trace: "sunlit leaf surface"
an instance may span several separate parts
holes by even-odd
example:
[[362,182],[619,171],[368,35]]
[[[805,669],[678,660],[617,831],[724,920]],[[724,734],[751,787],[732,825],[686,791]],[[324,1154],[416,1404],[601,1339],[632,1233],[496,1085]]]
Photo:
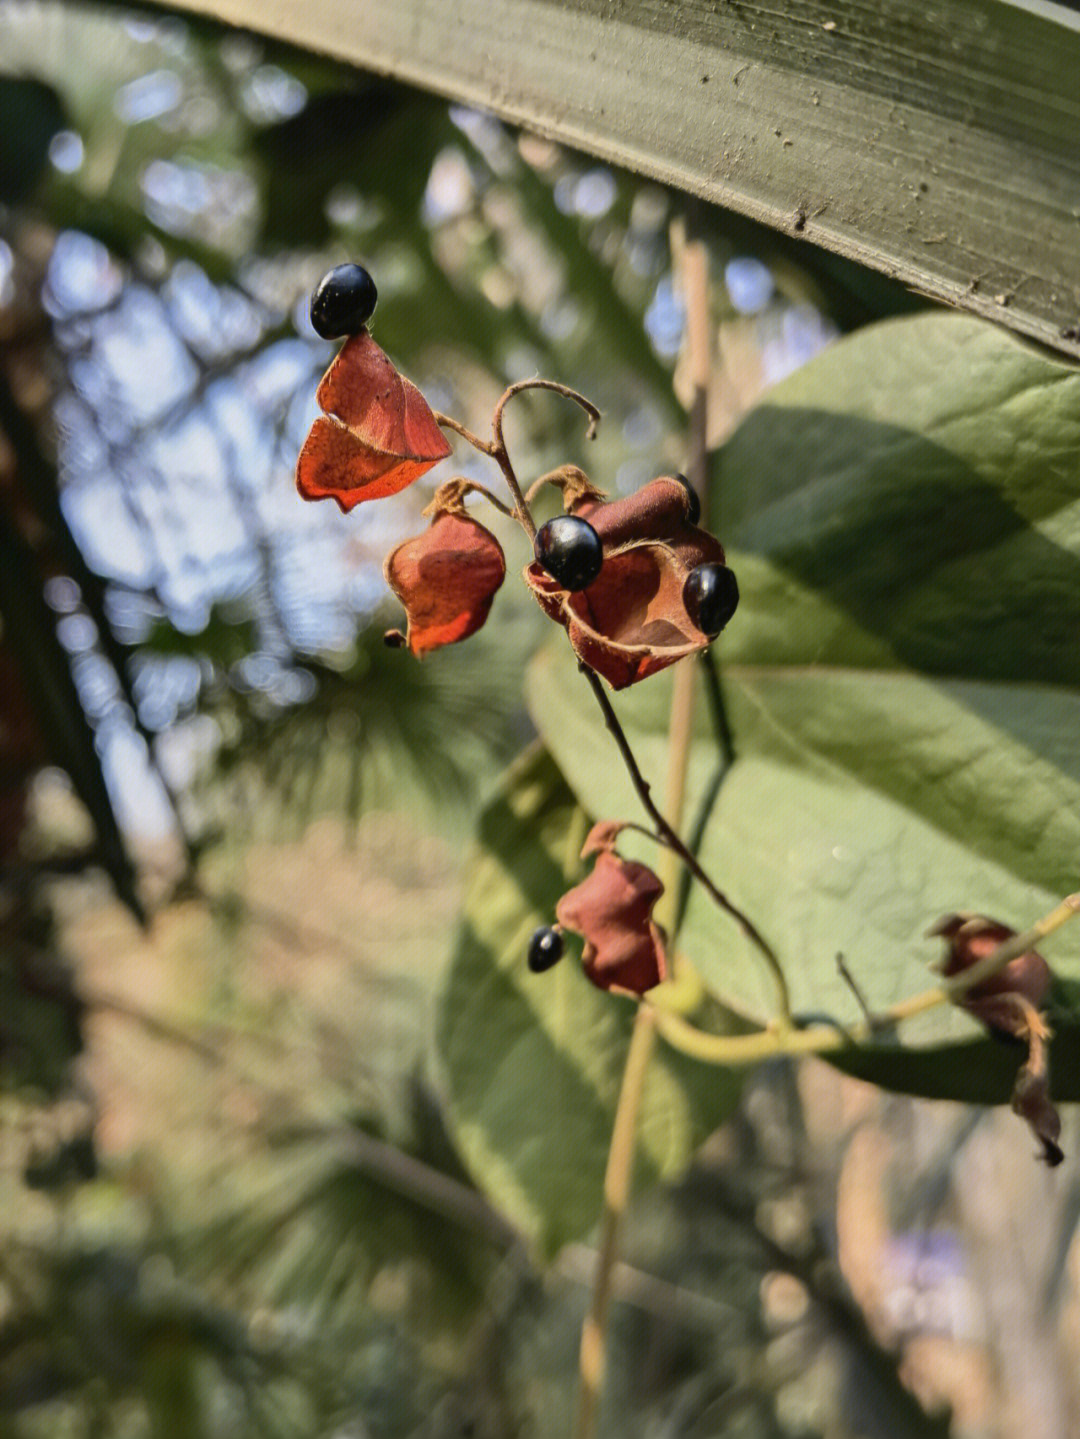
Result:
[[[883,1006],[927,986],[939,945],[921,938],[938,914],[960,908],[989,912],[1023,928],[1076,886],[1080,811],[1080,374],[978,322],[937,315],[881,325],[839,344],[778,388],[746,419],[719,457],[714,513],[742,592],[741,608],[717,646],[738,756],[711,816],[702,850],[710,870],[759,924],[784,959],[796,1011],[851,1017],[853,1001],[835,965],[841,950],[872,1005]],[[571,667],[553,650],[540,655],[530,677],[533,716],[582,803],[598,814],[635,816],[638,807],[599,723],[583,711]],[[682,942],[723,996],[764,1019],[774,1003],[769,978],[754,953],[695,889]],[[669,700],[662,680],[619,705],[647,772],[656,773]],[[942,1007],[905,1031],[904,1040],[932,1046],[972,1037],[978,1028],[960,1012]],[[702,705],[691,765],[691,791],[703,793],[716,757]],[[1067,933],[1047,951],[1063,978],[1080,976],[1077,939]],[[938,1092],[971,1096],[981,1085],[952,1068],[930,1084]],[[900,1075],[877,1053],[867,1068],[885,1082]],[[981,1089],[1005,1097],[991,1062]]]

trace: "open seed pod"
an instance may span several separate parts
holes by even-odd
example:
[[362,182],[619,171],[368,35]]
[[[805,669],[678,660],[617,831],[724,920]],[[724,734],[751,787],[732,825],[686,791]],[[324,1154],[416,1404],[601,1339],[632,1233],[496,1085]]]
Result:
[[566,490],[568,512],[587,520],[603,543],[603,564],[599,576],[583,590],[568,592],[535,561],[524,570],[527,583],[548,615],[565,626],[577,656],[606,679],[613,689],[622,689],[705,647],[711,641],[687,612],[683,589],[689,576],[700,564],[724,564],[724,551],[719,541],[690,522],[691,496],[684,482],[673,477],[660,477],[624,499],[603,503],[589,486],[580,496]]
[[383,498],[403,490],[450,453],[450,447],[420,391],[396,371],[396,367],[364,329],[347,340],[324,375],[317,392],[317,401],[324,414],[315,419],[299,456],[296,474],[297,489],[304,499],[333,498],[345,513],[364,500]]

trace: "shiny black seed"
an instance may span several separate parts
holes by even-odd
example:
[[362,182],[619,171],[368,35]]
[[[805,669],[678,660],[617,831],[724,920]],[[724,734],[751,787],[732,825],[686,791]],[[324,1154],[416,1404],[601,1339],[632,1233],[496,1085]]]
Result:
[[359,264],[347,263],[336,267],[323,276],[312,293],[309,312],[312,326],[320,338],[333,339],[356,334],[365,326],[373,314],[377,301],[377,289],[369,272]]
[[686,487],[689,497],[689,504],[687,514],[687,519],[691,525],[697,525],[701,517],[701,505],[700,498],[690,481],[685,475],[678,473],[674,477]]
[[726,566],[715,562],[696,567],[686,579],[683,589],[683,601],[687,612],[698,629],[711,638],[715,638],[726,626],[734,614],[739,600],[739,592],[734,573]]
[[566,590],[579,591],[593,583],[600,574],[603,561],[602,542],[593,527],[584,519],[571,515],[560,515],[546,522],[537,533],[534,546],[535,557],[540,566]]
[[563,938],[559,930],[551,926],[542,926],[535,930],[530,940],[527,959],[529,969],[535,973],[542,973],[554,966],[562,957],[564,950]]

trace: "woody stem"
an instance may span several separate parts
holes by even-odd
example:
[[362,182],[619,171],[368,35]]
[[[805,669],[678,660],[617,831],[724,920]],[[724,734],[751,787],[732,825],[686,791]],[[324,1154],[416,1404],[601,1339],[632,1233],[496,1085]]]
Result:
[[492,420],[493,441],[487,450],[500,466],[517,508],[517,516],[531,539],[535,540],[536,526],[510,460],[503,432],[503,415],[507,404],[515,395],[529,389],[545,389],[568,399],[580,406],[590,418],[586,437],[594,439],[601,412],[586,397],[559,382],[536,378],[517,382],[508,387],[496,405]]
[[501,470],[515,503],[514,514],[532,541],[535,541],[537,529],[526,499],[518,481],[503,440],[500,429],[496,434],[496,439],[490,452]]
[[720,909],[729,915],[762,956],[772,975],[776,987],[780,1024],[786,1028],[791,1026],[790,993],[780,960],[771,946],[746,914],[720,890],[660,811],[651,796],[650,787],[641,772],[624,731],[599,678],[593,670],[583,664],[579,667],[585,675],[602,710],[607,727],[613,736],[638,796],[655,826],[658,838],[678,855],[683,864],[707,892]]
[[492,442],[483,440],[454,418],[439,412],[433,411],[434,419],[439,426],[450,430],[464,439],[477,450],[488,455],[492,455],[494,449]]
[[[483,440],[455,419],[439,412],[433,412],[437,424],[459,435],[480,452],[495,460],[501,470],[514,501],[514,510],[509,510],[499,502],[482,486],[473,484],[473,488],[484,493],[490,501],[505,513],[513,515],[526,531],[531,539],[535,539],[536,527],[524,495],[518,482],[503,438],[501,424],[501,411],[517,387],[512,387],[505,392],[496,409],[493,421],[493,439],[489,441]],[[548,388],[548,382],[532,382]]]
[[493,416],[493,434],[496,446],[500,446],[505,449],[502,432],[503,413],[508,402],[516,395],[530,389],[545,389],[570,400],[584,410],[590,419],[585,438],[594,439],[601,416],[599,409],[583,395],[569,387],[558,382],[539,378],[534,378],[516,382],[509,386],[497,403]]

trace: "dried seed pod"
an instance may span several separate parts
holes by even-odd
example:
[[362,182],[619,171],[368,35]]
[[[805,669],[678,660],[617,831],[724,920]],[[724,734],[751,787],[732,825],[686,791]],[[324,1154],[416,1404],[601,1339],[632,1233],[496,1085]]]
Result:
[[333,498],[345,513],[365,500],[387,497],[407,487],[450,453],[450,447],[420,391],[400,374],[365,329],[347,340],[326,372],[317,391],[317,401],[324,414],[314,421],[300,454],[296,474],[297,489],[304,499]]
[[[1016,1034],[1017,1010],[1010,996],[1019,995],[1036,1011],[1043,1006],[1051,981],[1051,971],[1044,958],[1035,951],[1029,951],[1012,961],[996,974],[966,992],[960,1003],[976,1018],[998,1033]],[[948,946],[940,972],[948,977],[959,974],[992,953],[1006,940],[1014,937],[1016,930],[985,916],[961,912],[943,916],[927,932],[928,936],[941,935],[947,942]]]
[[663,981],[667,975],[666,936],[650,915],[664,887],[649,866],[624,859],[614,851],[614,835],[609,824],[596,827],[584,846],[583,855],[599,852],[591,875],[561,898],[555,911],[560,924],[584,936],[583,967],[588,978],[601,989],[639,996]]
[[718,540],[691,523],[692,494],[677,477],[660,477],[625,499],[603,503],[588,486],[567,494],[572,515],[588,520],[603,545],[603,565],[596,579],[582,590],[570,591],[535,562],[525,569],[525,578],[543,609],[566,629],[578,657],[607,680],[614,690],[624,688],[705,647],[710,640],[688,612],[683,593],[689,575],[702,564],[724,565],[724,550]]
[[484,625],[495,594],[505,578],[505,558],[497,538],[465,511],[462,496],[468,483],[454,480],[441,487],[427,512],[435,515],[427,531],[396,546],[384,563],[385,578],[406,609],[408,622],[406,640],[411,651],[418,656],[467,638]]
[[[1047,997],[1052,979],[1051,969],[1041,955],[1032,949],[1009,962],[1000,971],[972,987],[959,1000],[960,1005],[997,1035],[1028,1046],[1028,1057],[1018,1072],[1011,1100],[1013,1111],[1027,1122],[1041,1146],[1041,1157],[1052,1167],[1065,1158],[1059,1144],[1061,1121],[1050,1095],[1048,1049],[1051,1033],[1040,1010]],[[1017,931],[984,915],[955,913],[941,917],[927,933],[944,937],[948,946],[940,971],[947,976],[957,976],[994,952],[1002,943],[1015,936]]]

